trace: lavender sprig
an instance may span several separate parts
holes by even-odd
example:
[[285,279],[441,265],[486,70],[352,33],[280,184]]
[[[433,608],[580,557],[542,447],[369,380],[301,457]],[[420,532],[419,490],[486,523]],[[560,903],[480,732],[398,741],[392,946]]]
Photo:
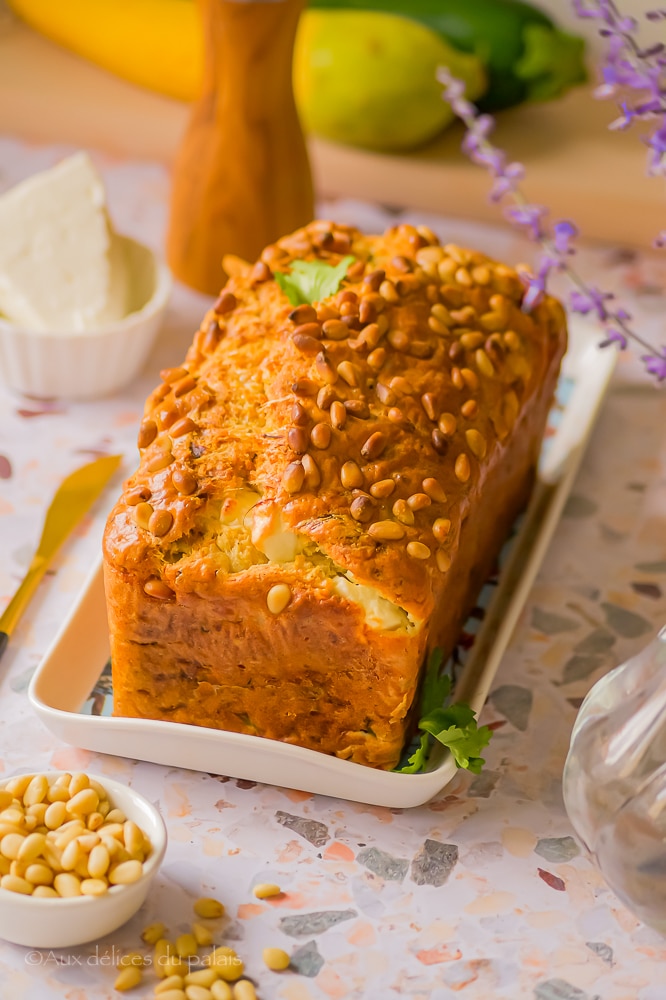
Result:
[[492,116],[479,114],[476,108],[465,97],[465,83],[452,76],[448,68],[440,68],[437,73],[438,80],[444,87],[444,98],[467,128],[462,147],[473,161],[489,170],[493,179],[491,198],[497,202],[508,197],[510,201],[504,214],[542,248],[533,272],[522,270],[519,275],[525,286],[522,307],[526,312],[532,309],[544,298],[548,278],[552,272],[563,272],[574,286],[569,303],[572,310],[584,315],[595,314],[605,330],[605,338],[599,346],[615,345],[624,350],[631,339],[647,352],[640,356],[648,372],[660,381],[666,379],[666,345],[658,352],[629,326],[631,316],[624,308],[612,306],[614,295],[587,284],[572,266],[570,259],[576,251],[572,243],[579,232],[574,224],[566,219],[556,222],[549,233],[544,223],[548,212],[546,207],[530,203],[522,193],[519,184],[524,177],[524,167],[515,161],[509,162],[506,153],[491,142],[489,136],[495,124]]
[[[578,17],[598,20],[602,23],[598,33],[607,40],[606,60],[602,72],[603,81],[595,91],[595,96],[602,99],[615,98],[622,114],[608,126],[613,130],[628,129],[635,121],[658,120],[657,126],[645,141],[649,148],[648,159],[648,173],[652,175],[666,175],[666,45],[660,42],[647,47],[641,47],[635,38],[640,23],[634,18],[623,15],[612,0],[572,0],[573,7]],[[666,19],[666,10],[655,10],[646,13],[647,20],[658,21]],[[656,246],[664,246],[659,238]]]

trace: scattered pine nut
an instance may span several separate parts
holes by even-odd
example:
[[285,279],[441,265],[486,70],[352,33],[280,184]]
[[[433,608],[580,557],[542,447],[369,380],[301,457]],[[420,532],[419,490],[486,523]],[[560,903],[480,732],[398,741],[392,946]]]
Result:
[[264,883],[256,885],[253,889],[253,893],[256,898],[261,899],[270,898],[281,894],[281,889],[277,884]]
[[177,990],[184,991],[184,981],[182,977],[174,975],[160,981],[154,988],[154,992],[155,996],[159,996],[171,990]]
[[250,980],[241,980],[235,984],[233,990],[233,996],[234,1000],[258,1000],[254,986]]
[[179,936],[176,940],[175,945],[176,951],[179,957],[184,958],[196,955],[198,950],[198,944],[193,934],[190,933],[186,933]]
[[213,935],[209,928],[206,927],[196,922],[192,924],[191,931],[198,945],[202,947],[212,944],[213,940]]
[[263,960],[267,967],[273,971],[284,971],[290,965],[290,957],[284,950],[276,947],[268,947],[263,950],[262,954]]
[[204,919],[215,919],[220,917],[224,914],[225,910],[224,906],[216,899],[209,897],[203,897],[194,902],[194,911],[196,915]]
[[117,977],[114,983],[114,989],[117,991],[128,991],[134,988],[140,984],[142,980],[142,972],[140,968],[136,966],[130,966],[122,969],[120,973]]
[[211,994],[209,990],[203,986],[195,984],[186,985],[185,992],[186,1000],[210,1000]]
[[209,988],[218,980],[217,971],[213,968],[206,968],[197,970],[186,975],[184,980],[185,986],[193,985],[197,985]]
[[154,944],[162,938],[163,938],[166,929],[164,924],[160,922],[156,922],[145,927],[141,935],[143,941],[149,944]]
[[231,987],[224,980],[219,980],[212,985],[210,990],[213,1000],[233,1000],[233,995]]

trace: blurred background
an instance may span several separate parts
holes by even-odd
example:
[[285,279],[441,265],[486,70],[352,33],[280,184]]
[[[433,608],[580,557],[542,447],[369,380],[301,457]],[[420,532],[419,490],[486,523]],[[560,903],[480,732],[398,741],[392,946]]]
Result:
[[[0,0],[0,133],[36,142],[56,142],[170,164],[186,127],[189,97],[198,91],[202,59],[195,0],[61,0]],[[429,30],[410,21],[415,37],[402,38],[400,88],[405,101],[405,80],[413,90],[413,105],[378,122],[371,114],[359,130],[360,117],[353,105],[347,122],[340,120],[339,110],[347,96],[334,87],[329,94],[322,64],[345,55],[350,61],[359,42],[358,32],[337,39],[331,28],[331,10],[311,8],[303,16],[296,47],[295,90],[310,153],[317,197],[367,199],[389,206],[434,211],[478,221],[499,222],[498,209],[487,202],[488,181],[483,171],[470,166],[459,153],[460,127],[449,124],[437,95],[423,96],[423,70],[403,54],[410,39],[428,73],[441,55],[440,41],[422,44]],[[650,247],[663,205],[662,182],[645,176],[645,150],[634,133],[608,133],[607,124],[616,116],[613,103],[593,100],[591,82],[597,80],[597,59],[603,47],[594,20],[578,20],[565,0],[539,0],[537,6],[557,23],[558,29],[585,38],[588,51],[567,47],[558,63],[563,75],[562,94],[544,102],[528,101],[499,111],[496,141],[527,166],[529,198],[549,205],[553,214],[574,217],[586,238]],[[485,87],[470,56],[456,66],[476,93]],[[374,73],[355,87],[373,89],[390,77],[379,62]],[[650,0],[624,0],[623,9],[638,14],[650,8]],[[581,57],[588,63],[589,83],[575,83]],[[646,24],[644,38],[655,36],[661,26]],[[333,0],[318,0],[320,8],[341,6]],[[383,5],[399,11],[410,4],[397,2]]]

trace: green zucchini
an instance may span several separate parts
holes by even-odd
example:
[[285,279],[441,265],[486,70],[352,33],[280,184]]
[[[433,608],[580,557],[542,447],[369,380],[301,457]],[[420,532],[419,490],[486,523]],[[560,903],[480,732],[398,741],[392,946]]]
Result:
[[475,54],[485,66],[489,80],[488,91],[478,103],[482,111],[495,111],[528,100],[544,100],[559,96],[573,85],[586,79],[584,59],[585,40],[559,30],[554,23],[543,11],[521,0],[310,0],[310,7],[320,8],[380,11],[412,18],[433,30],[460,51]]

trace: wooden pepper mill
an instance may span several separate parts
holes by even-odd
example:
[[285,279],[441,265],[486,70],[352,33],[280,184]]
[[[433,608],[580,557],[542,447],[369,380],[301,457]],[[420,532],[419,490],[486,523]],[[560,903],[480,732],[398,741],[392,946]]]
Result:
[[295,105],[292,86],[293,47],[300,13],[307,0],[199,0],[205,36],[205,60],[203,94],[193,107],[189,123],[174,165],[167,245],[167,260],[176,278],[202,292],[216,295],[224,281],[221,258],[228,253],[253,261],[266,245],[312,219],[313,193],[308,156]]

